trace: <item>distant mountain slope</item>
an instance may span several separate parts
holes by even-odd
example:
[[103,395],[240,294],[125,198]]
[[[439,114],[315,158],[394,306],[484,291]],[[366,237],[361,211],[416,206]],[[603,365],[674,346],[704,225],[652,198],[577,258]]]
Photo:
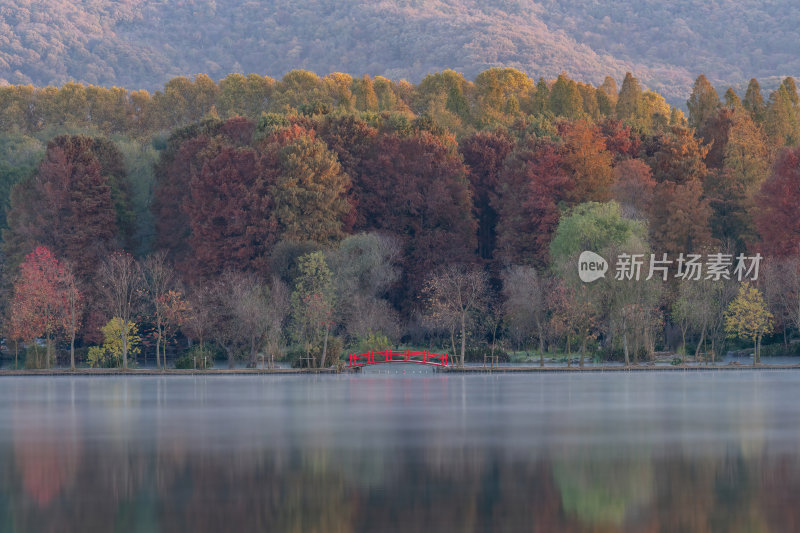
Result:
[[738,84],[753,75],[776,76],[800,72],[798,12],[787,2],[677,0],[672,2],[609,0],[359,0],[68,0],[5,0],[0,8],[0,83],[61,84],[71,79],[96,84],[156,89],[173,76],[205,72],[217,79],[233,71],[254,72],[277,77],[296,67],[323,73],[335,71],[419,80],[427,73],[453,67],[471,77],[489,66],[514,66],[534,76],[552,77],[563,71],[575,78],[598,83],[607,73],[620,80],[626,70],[632,70],[647,86],[675,99],[685,98],[695,76],[703,70],[714,83]]

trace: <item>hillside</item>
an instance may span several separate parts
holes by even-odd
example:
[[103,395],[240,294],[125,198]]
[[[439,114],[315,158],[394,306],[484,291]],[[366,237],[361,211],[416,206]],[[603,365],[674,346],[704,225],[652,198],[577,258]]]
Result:
[[573,78],[599,83],[608,73],[619,80],[631,69],[647,86],[678,102],[685,98],[696,75],[704,71],[716,85],[738,85],[752,76],[771,77],[800,72],[800,56],[797,52],[798,15],[783,3],[716,1],[712,10],[701,0],[662,3],[651,0],[634,3],[618,0],[577,0],[569,2],[550,0],[323,0],[262,2],[235,0],[72,0],[6,0],[0,8],[0,83],[62,84],[70,80],[94,84],[156,89],[173,76],[204,72],[217,79],[231,72],[255,72],[277,77],[296,67],[323,73],[337,71],[419,80],[427,73],[453,67],[470,77],[490,66],[513,66],[535,76],[553,77],[563,70]]

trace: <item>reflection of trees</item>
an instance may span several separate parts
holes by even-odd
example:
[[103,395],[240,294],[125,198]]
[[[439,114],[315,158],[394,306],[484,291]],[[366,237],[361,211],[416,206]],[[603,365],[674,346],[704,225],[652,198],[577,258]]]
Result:
[[597,454],[593,454],[586,452],[554,461],[553,470],[554,478],[560,492],[563,509],[569,515],[575,516],[585,525],[621,526],[627,518],[641,507],[650,503],[653,495],[653,473],[650,459],[639,454],[610,460]]
[[[426,444],[418,448],[402,446],[402,421],[388,420],[381,439],[358,423],[346,430],[364,446],[354,449],[332,447],[344,430],[326,422],[309,428],[311,420],[291,414],[294,403],[312,400],[291,389],[269,429],[238,421],[220,426],[198,424],[219,401],[207,393],[203,380],[197,381],[193,397],[181,400],[168,394],[175,382],[122,380],[111,385],[94,381],[82,387],[79,401],[117,403],[106,417],[90,417],[63,403],[72,391],[31,381],[28,386],[46,405],[31,409],[21,404],[11,404],[7,421],[12,426],[7,440],[0,439],[0,531],[55,531],[68,525],[78,531],[190,531],[200,533],[223,531],[343,532],[355,531],[482,531],[637,532],[680,531],[707,532],[794,531],[800,519],[793,497],[800,492],[800,450],[771,450],[762,425],[724,420],[722,426],[741,431],[719,447],[701,441],[654,449],[646,442],[614,447],[570,439],[555,447],[500,447],[468,438],[455,439],[465,420],[435,415],[414,440]],[[407,389],[401,381],[365,387],[348,400],[355,405],[380,396],[391,403],[416,392],[427,401],[435,397],[436,379],[419,389]],[[496,425],[503,430],[508,443],[524,443],[525,429],[513,426],[513,413]],[[597,434],[598,429],[573,409],[558,421]],[[746,394],[740,410],[733,409],[734,417],[756,415]],[[313,412],[327,420],[329,407],[315,405]],[[143,397],[155,398],[155,404],[140,404]],[[636,426],[657,430],[660,423]]]
[[[68,408],[60,413],[49,411],[47,417],[33,416],[33,412],[17,405],[13,412],[13,424],[14,460],[20,474],[23,493],[40,508],[47,508],[74,480],[80,457],[79,440],[77,435],[79,422],[76,411]],[[39,388],[42,395],[48,399],[52,398],[52,390]]]

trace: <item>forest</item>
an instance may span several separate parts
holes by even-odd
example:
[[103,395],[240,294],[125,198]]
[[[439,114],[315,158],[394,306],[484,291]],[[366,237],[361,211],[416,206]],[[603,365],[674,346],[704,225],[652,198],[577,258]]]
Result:
[[[728,89],[721,97],[703,74],[696,79],[684,113],[628,73],[619,83],[610,76],[596,86],[566,77],[535,80],[512,68],[491,68],[469,80],[451,69],[428,75],[417,84],[377,77],[293,70],[280,79],[234,73],[216,82],[206,75],[173,78],[155,93],[68,83],[60,87],[0,86],[0,163],[4,356],[33,369],[58,365],[126,368],[154,360],[161,367],[204,368],[216,364],[259,366],[287,360],[296,366],[335,367],[345,353],[404,345],[448,351],[460,363],[494,353],[505,359],[558,357],[636,363],[652,359],[657,351],[711,362],[733,349],[752,350],[755,356],[798,352],[800,323],[800,99],[791,76],[764,94],[756,78],[743,90]],[[606,279],[589,285],[577,279],[577,256],[586,249],[607,257],[640,253],[651,269],[656,257],[713,256],[729,265],[724,275],[691,277],[680,271],[663,279]],[[749,281],[735,274],[736,259],[763,255],[760,273]]]

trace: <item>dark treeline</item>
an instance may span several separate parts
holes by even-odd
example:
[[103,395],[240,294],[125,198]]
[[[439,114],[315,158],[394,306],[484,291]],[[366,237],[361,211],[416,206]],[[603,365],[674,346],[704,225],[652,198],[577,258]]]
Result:
[[[688,118],[628,74],[619,86],[609,77],[599,88],[562,77],[536,82],[514,69],[490,69],[470,82],[451,70],[431,75],[418,84],[293,70],[279,82],[255,75],[231,75],[217,84],[205,76],[175,79],[155,94],[68,84],[61,88],[0,87],[0,183],[9,194],[4,209],[3,251],[7,346],[30,343],[35,363],[47,365],[66,341],[94,365],[127,364],[128,357],[154,351],[160,363],[180,338],[181,364],[207,364],[214,354],[246,358],[250,365],[287,353],[304,364],[332,364],[344,349],[377,349],[400,343],[443,347],[464,357],[497,350],[573,351],[634,360],[659,348],[717,357],[729,336],[759,343],[764,335],[779,333],[787,346],[800,325],[798,260],[800,187],[797,179],[800,103],[791,77],[765,99],[755,79],[742,97],[729,89],[722,99],[702,75],[687,102]],[[573,259],[583,249],[661,254],[764,254],[769,257],[756,289],[731,280],[576,284]],[[34,338],[47,339],[43,362]]]

